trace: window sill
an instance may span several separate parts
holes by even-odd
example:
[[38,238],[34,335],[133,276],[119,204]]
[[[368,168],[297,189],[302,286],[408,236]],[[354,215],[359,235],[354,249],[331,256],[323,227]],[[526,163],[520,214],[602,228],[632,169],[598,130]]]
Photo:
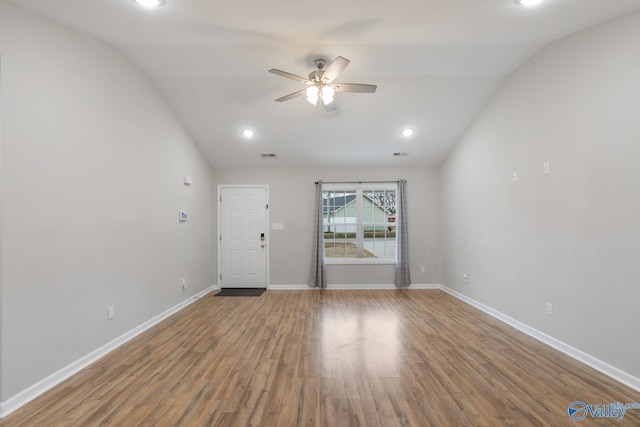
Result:
[[325,264],[328,265],[395,265],[397,260],[389,259],[384,259],[362,258],[325,258]]

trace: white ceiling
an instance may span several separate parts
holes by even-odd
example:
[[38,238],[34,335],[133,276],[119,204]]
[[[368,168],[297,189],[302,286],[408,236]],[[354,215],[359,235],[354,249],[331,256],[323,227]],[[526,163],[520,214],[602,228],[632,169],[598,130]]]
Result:
[[[12,3],[98,38],[115,47],[149,75],[214,167],[350,167],[438,165],[506,77],[540,48],[552,41],[610,19],[640,9],[640,0],[546,0],[536,8],[521,7],[512,0],[397,0],[393,1],[225,0],[167,0],[164,6],[149,11],[130,0],[7,0]],[[314,68],[314,59],[319,56],[331,60],[340,54],[352,63],[334,82],[377,84],[376,94],[336,93],[337,111],[319,116],[303,96],[283,103],[273,102],[277,98],[305,87],[301,84],[266,72],[273,67],[306,77]],[[243,138],[240,131],[248,126],[258,133],[251,141]],[[399,132],[407,126],[417,130],[412,138],[403,138]],[[277,153],[277,158],[261,158],[260,153]],[[408,155],[394,158],[393,152],[402,152]]]

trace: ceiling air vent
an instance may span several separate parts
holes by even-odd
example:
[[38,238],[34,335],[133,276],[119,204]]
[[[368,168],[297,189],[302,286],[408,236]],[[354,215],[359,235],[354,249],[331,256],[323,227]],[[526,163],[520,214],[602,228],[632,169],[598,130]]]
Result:
[[261,153],[261,157],[266,158],[275,158],[276,156],[276,154],[274,153]]

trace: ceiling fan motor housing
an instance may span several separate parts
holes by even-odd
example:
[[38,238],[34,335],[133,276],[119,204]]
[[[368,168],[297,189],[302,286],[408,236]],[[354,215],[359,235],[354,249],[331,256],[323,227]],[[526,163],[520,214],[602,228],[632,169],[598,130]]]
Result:
[[316,83],[322,81],[322,77],[324,73],[324,70],[323,70],[320,69],[312,71],[309,75],[309,81]]
[[314,63],[316,64],[317,70],[312,71],[309,75],[309,80],[312,82],[317,83],[315,84],[322,82],[322,75],[323,77],[325,71],[323,69],[327,61],[323,58],[317,58]]

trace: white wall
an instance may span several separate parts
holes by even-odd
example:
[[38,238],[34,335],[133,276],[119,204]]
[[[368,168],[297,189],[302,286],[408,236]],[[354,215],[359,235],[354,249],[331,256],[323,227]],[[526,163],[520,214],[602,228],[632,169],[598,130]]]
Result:
[[[640,104],[640,14],[636,13],[566,38],[545,48],[509,77],[443,164],[441,178],[444,284],[512,317],[633,375],[640,378],[640,343],[636,332],[639,324],[640,278]],[[545,302],[553,303],[554,316],[545,315]],[[543,162],[550,162],[551,174],[543,175]],[[470,274],[470,285],[463,284],[462,275]],[[512,171],[518,171],[519,181],[512,182]]]
[[[257,169],[214,169],[214,180],[216,184],[268,184],[270,193],[270,223],[284,223],[284,230],[270,230],[270,284],[275,285],[307,285],[311,258],[311,245],[315,187],[314,182],[318,180],[329,181],[366,181],[407,179],[408,220],[410,233],[410,261],[412,284],[440,284],[439,233],[439,215],[438,168],[385,168],[349,169],[333,168],[329,169],[261,168]],[[394,284],[394,265],[327,265],[328,283],[341,285],[366,284]],[[426,266],[426,273],[420,273],[420,265]]]
[[[0,399],[4,401],[22,390],[214,283],[213,263],[215,190],[209,165],[147,77],[112,48],[52,22],[37,17],[0,1],[0,22],[2,153],[2,290],[2,383]],[[185,225],[178,222],[178,210],[189,209],[189,220]],[[116,317],[107,321],[107,306],[115,305]],[[182,185],[184,174],[193,177],[193,187]],[[179,280],[186,276],[190,287],[183,291]]]

